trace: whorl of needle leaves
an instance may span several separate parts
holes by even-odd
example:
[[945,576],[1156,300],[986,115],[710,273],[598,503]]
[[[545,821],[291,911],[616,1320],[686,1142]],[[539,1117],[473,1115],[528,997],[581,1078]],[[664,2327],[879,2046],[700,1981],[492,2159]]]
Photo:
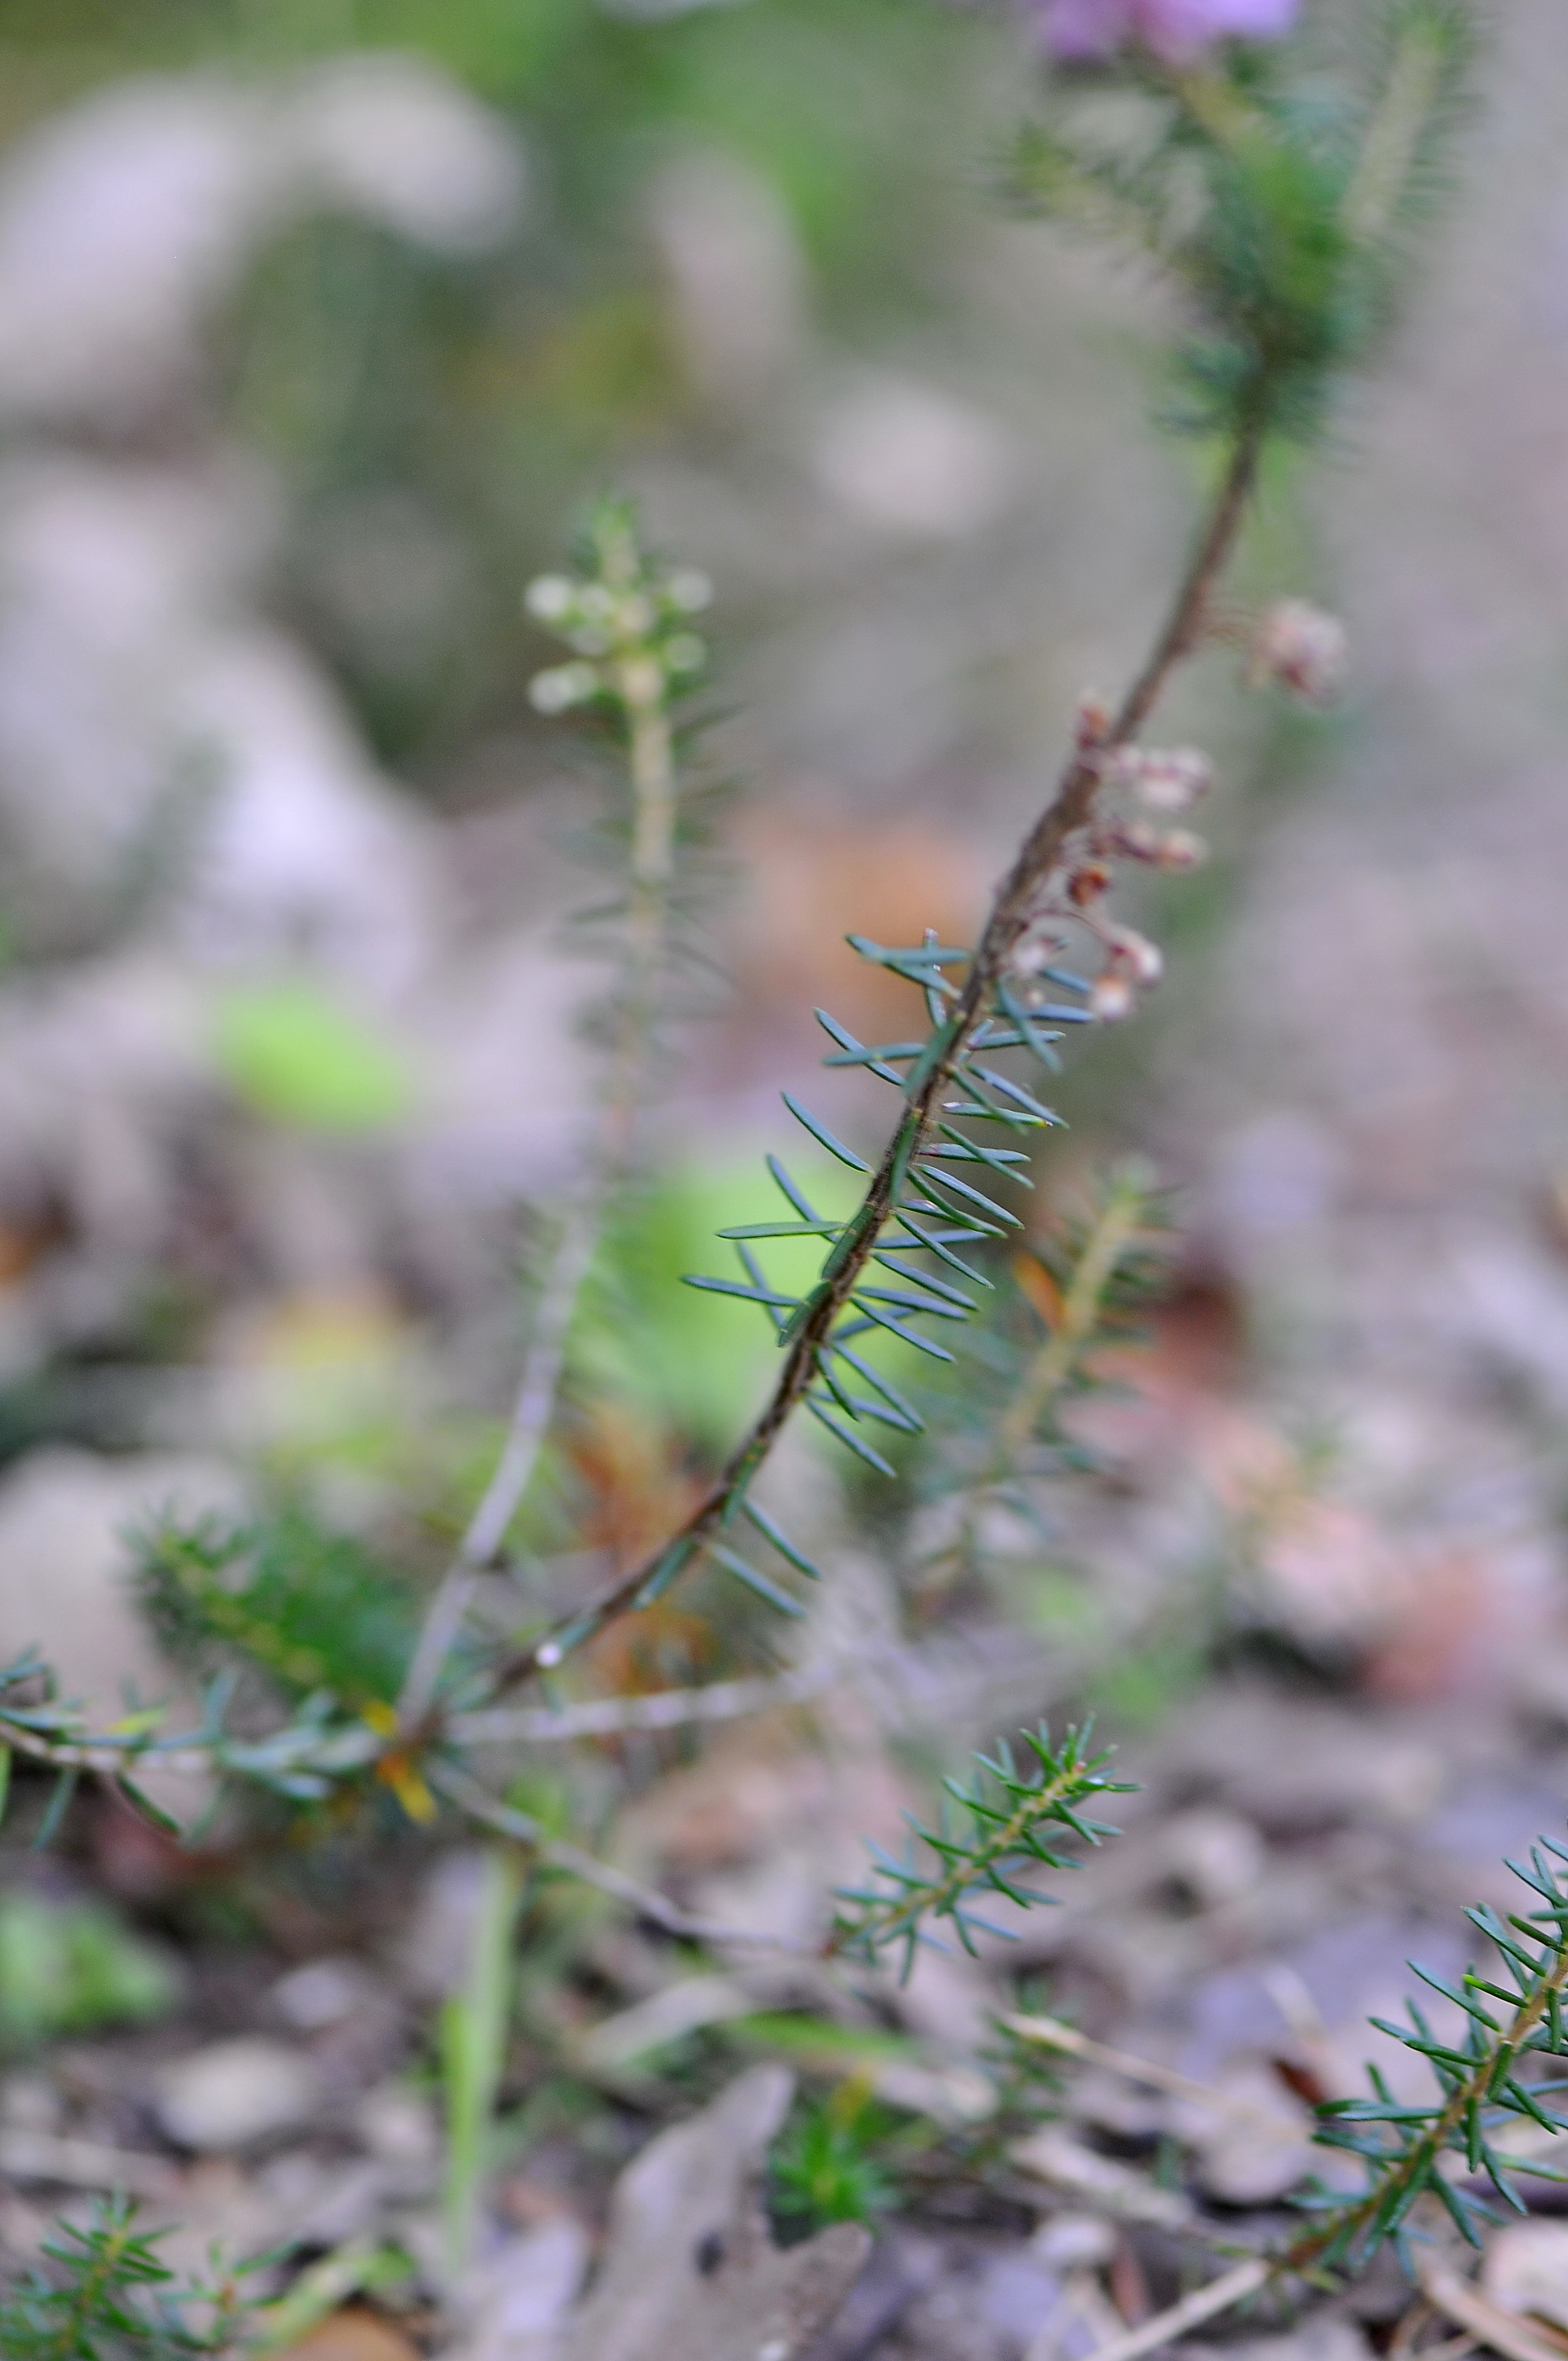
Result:
[[236,2279],[203,2284],[180,2284],[157,2254],[157,2237],[136,2230],[134,2206],[121,2195],[102,2201],[85,2228],[60,2223],[41,2247],[41,2267],[35,2267],[0,2303],[0,2352],[7,2361],[192,2361],[192,2356],[229,2354],[244,2316],[253,2309]]
[[1319,2218],[1279,2257],[1285,2268],[1312,2274],[1360,2269],[1390,2239],[1413,2277],[1408,2226],[1413,2207],[1427,2195],[1444,2209],[1468,2245],[1480,2247],[1480,2222],[1498,2220],[1497,2210],[1463,2181],[1484,2179],[1502,2202],[1519,2213],[1526,2210],[1510,2173],[1568,2181],[1567,2172],[1534,2157],[1515,2157],[1496,2142],[1510,2121],[1557,2134],[1568,2129],[1568,2121],[1546,2103],[1568,2088],[1568,2080],[1536,2079],[1541,2060],[1568,2058],[1563,1996],[1568,1982],[1568,1878],[1556,1863],[1568,1863],[1568,1849],[1543,1837],[1525,1864],[1509,1859],[1506,1865],[1533,1895],[1536,1906],[1503,1916],[1488,1905],[1469,1909],[1465,1916],[1492,1946],[1499,1964],[1490,1974],[1471,1968],[1456,1984],[1410,1960],[1414,1974],[1464,2013],[1464,2031],[1446,2038],[1434,2034],[1420,2006],[1408,2002],[1409,2025],[1370,2020],[1430,2063],[1437,2089],[1425,2103],[1399,2100],[1377,2069],[1370,2066],[1371,2097],[1327,2101],[1319,2110],[1318,2142],[1363,2158],[1367,2187],[1352,2199],[1319,2188],[1300,2202]]
[[902,1949],[901,1974],[906,1981],[919,1946],[943,1948],[928,1931],[927,1921],[946,1921],[972,1955],[975,1932],[1013,1937],[981,1916],[976,1905],[991,1894],[1025,1909],[1055,1899],[1021,1883],[1036,1868],[1057,1871],[1080,1867],[1079,1860],[1058,1850],[1063,1833],[1089,1848],[1118,1831],[1082,1808],[1098,1797],[1134,1791],[1104,1774],[1109,1752],[1088,1753],[1090,1729],[1069,1730],[1055,1749],[1043,1721],[1036,1731],[1021,1733],[1030,1763],[1021,1769],[1006,1741],[999,1742],[995,1757],[977,1756],[977,1773],[970,1787],[948,1778],[943,1820],[935,1830],[910,1818],[911,1840],[902,1861],[872,1844],[873,1870],[864,1887],[840,1890],[828,1953],[871,1963],[887,1949]]

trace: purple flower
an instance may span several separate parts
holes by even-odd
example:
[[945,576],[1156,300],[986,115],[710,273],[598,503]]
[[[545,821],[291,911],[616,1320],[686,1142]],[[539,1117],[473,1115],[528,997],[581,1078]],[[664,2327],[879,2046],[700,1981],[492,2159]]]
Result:
[[1068,59],[1104,58],[1130,41],[1138,41],[1157,55],[1174,63],[1191,59],[1212,40],[1231,36],[1257,39],[1278,38],[1291,30],[1300,0],[1027,0],[1047,47],[1058,57]]

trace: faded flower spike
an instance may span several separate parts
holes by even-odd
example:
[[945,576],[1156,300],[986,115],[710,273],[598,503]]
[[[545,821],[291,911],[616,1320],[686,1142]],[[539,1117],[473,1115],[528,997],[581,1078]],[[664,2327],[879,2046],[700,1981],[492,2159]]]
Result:
[[1289,32],[1298,15],[1299,0],[1029,0],[1028,13],[1046,49],[1061,60],[1100,60],[1128,45],[1138,44],[1168,63],[1188,62],[1220,38],[1278,39]]
[[1342,689],[1348,662],[1348,636],[1338,619],[1306,600],[1288,598],[1275,602],[1261,616],[1249,650],[1248,676],[1255,685],[1272,680],[1311,705],[1331,704]]

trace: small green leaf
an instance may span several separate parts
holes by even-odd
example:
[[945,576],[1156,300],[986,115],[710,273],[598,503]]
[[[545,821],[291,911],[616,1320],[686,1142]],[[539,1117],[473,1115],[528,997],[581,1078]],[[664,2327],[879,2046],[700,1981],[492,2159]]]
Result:
[[880,1474],[891,1477],[896,1473],[890,1464],[869,1444],[842,1424],[809,1393],[804,1398],[806,1407],[824,1427],[858,1457]]
[[799,1123],[837,1159],[857,1172],[867,1174],[872,1170],[868,1164],[842,1143],[788,1092],[784,1091],[780,1093],[784,1104]]
[[805,1610],[801,1604],[772,1582],[737,1553],[709,1538],[706,1544],[707,1554],[776,1611],[796,1620],[804,1616]]
[[183,1841],[184,1832],[177,1819],[149,1798],[146,1793],[122,1772],[115,1784],[139,1815],[164,1834]]
[[32,1850],[38,1851],[46,1850],[56,1836],[72,1800],[79,1782],[79,1772],[73,1768],[61,1771],[59,1774],[42,1821],[33,1840]]
[[743,1512],[751,1522],[761,1532],[780,1554],[802,1574],[814,1580],[821,1580],[820,1570],[794,1544],[771,1517],[748,1497],[743,1505]]

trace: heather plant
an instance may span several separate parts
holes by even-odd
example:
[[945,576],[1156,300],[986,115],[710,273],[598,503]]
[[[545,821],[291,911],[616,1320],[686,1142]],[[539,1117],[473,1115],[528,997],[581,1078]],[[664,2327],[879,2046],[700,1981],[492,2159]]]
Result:
[[[143,1549],[143,1596],[168,1642],[210,1674],[202,1723],[178,1731],[154,1708],[93,1730],[33,1659],[0,1672],[0,1732],[16,1756],[55,1774],[52,1828],[83,1773],[110,1782],[140,1808],[145,1767],[191,1765],[303,1810],[379,1784],[411,1818],[473,1825],[679,1938],[724,1949],[778,1938],[696,1918],[552,1828],[495,1772],[509,1748],[704,1720],[810,1692],[810,1669],[644,1697],[574,1698],[555,1686],[587,1646],[702,1574],[734,1585],[737,1608],[798,1624],[830,1572],[762,1487],[771,1455],[798,1412],[840,1450],[858,1479],[913,1468],[959,1504],[957,1559],[972,1567],[989,1512],[1071,1472],[1078,1450],[1063,1414],[1150,1285],[1161,1217],[1142,1170],[1110,1174],[1082,1217],[1027,1244],[1020,1195],[1058,1117],[1049,1100],[1067,1048],[1135,1015],[1161,975],[1162,951],[1117,899],[1130,880],[1189,872],[1204,855],[1190,818],[1212,781],[1204,752],[1149,735],[1172,675],[1211,652],[1230,655],[1251,686],[1321,704],[1338,688],[1346,646],[1335,619],[1296,595],[1249,610],[1227,594],[1226,577],[1272,449],[1321,436],[1346,377],[1368,365],[1389,322],[1464,92],[1472,27],[1460,0],[1386,0],[1352,27],[1299,26],[1293,0],[1029,0],[1027,24],[1051,63],[1004,175],[1014,204],[1135,257],[1167,281],[1179,315],[1159,404],[1166,426],[1200,443],[1210,495],[1151,648],[1120,698],[1083,695],[1057,785],[1020,845],[974,943],[850,941],[860,958],[905,987],[910,1019],[900,1038],[867,1041],[824,1008],[828,1067],[862,1072],[892,1093],[884,1143],[864,1157],[795,1093],[783,1095],[812,1164],[853,1175],[853,1207],[835,1212],[804,1166],[769,1155],[775,1213],[720,1230],[731,1261],[688,1282],[764,1323],[778,1359],[768,1396],[695,1500],[599,1591],[506,1639],[472,1613],[480,1583],[503,1556],[559,1427],[575,1318],[601,1243],[640,1170],[647,1107],[690,999],[688,935],[712,796],[700,755],[706,579],[650,556],[624,504],[594,510],[574,569],[534,582],[526,605],[562,652],[532,685],[537,709],[583,724],[615,758],[605,840],[618,884],[587,921],[616,977],[592,1024],[600,1056],[598,1104],[570,1198],[550,1218],[523,1376],[497,1466],[425,1610],[362,1553],[290,1524],[155,1533]],[[1411,2239],[1423,2205],[1439,2205],[1469,2239],[1486,2202],[1456,2180],[1452,2158],[1510,2205],[1522,2162],[1497,2142],[1508,2119],[1557,2130],[1541,2062],[1567,2055],[1560,1998],[1568,1970],[1568,1896],[1554,1848],[1520,1871],[1532,1900],[1521,1916],[1474,1915],[1500,1967],[1440,1988],[1466,2019],[1462,2039],[1436,2039],[1416,2006],[1399,2037],[1433,2069],[1431,2103],[1397,2102],[1386,2086],[1321,2109],[1320,2139],[1359,2158],[1365,2188],[1311,2193],[1302,2225],[1101,2356],[1122,2361],[1265,2286],[1360,2269],[1386,2239],[1420,2269]],[[1027,1910],[1112,1831],[1096,1807],[1120,1786],[1084,1731],[1041,1729],[948,1785],[946,1814],[826,1904],[820,1939],[795,1946],[845,1970],[908,1971],[921,1944],[985,1933],[988,1900]],[[485,1958],[445,2028],[456,2163],[448,2202],[453,2255],[467,2246],[504,2017],[504,1954],[517,1889],[499,1876]],[[781,2204],[801,2221],[876,2212],[888,2194],[869,2114],[851,2095],[798,2121],[777,2163]],[[72,2247],[15,2333],[18,2354],[98,2350],[45,2340],[87,2266]],[[921,1368],[954,1369],[967,1334],[981,1338],[971,1385],[922,1385]],[[149,2285],[144,2249],[125,2241],[126,2273]]]

